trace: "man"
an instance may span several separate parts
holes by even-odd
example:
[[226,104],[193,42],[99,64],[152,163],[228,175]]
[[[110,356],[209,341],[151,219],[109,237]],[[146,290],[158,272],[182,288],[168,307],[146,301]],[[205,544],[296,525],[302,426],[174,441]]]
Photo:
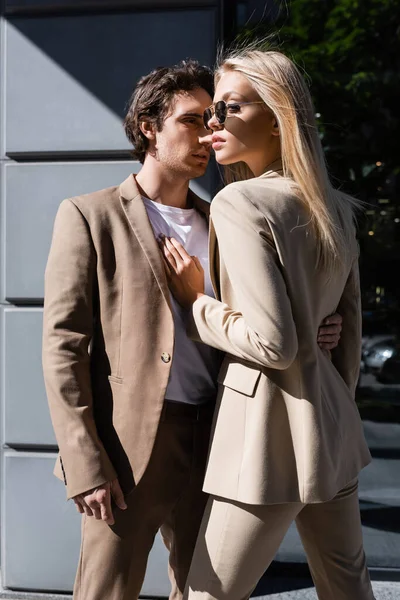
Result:
[[[134,146],[134,157],[144,164],[136,177],[131,176],[119,186],[63,201],[57,215],[45,279],[43,365],[51,415],[60,451],[56,473],[64,479],[68,495],[83,515],[81,556],[74,591],[75,600],[132,600],[139,595],[154,538],[159,528],[169,549],[171,597],[181,599],[206,499],[202,488],[220,357],[216,351],[186,338],[183,313],[170,296],[157,240],[161,234],[177,238],[191,255],[196,255],[208,274],[207,231],[208,205],[189,190],[190,179],[204,175],[211,150],[203,123],[203,111],[212,103],[212,72],[191,60],[169,68],[157,69],[137,83],[125,121],[126,134]],[[334,345],[340,326],[335,326],[324,341]],[[207,274],[206,289],[212,295],[211,285]]]

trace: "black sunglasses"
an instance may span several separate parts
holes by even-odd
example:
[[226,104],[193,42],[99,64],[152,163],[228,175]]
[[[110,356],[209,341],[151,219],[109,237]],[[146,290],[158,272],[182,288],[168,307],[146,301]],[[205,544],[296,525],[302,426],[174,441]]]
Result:
[[240,107],[244,105],[257,104],[264,104],[264,101],[243,102],[227,103],[221,100],[205,109],[203,116],[204,127],[208,130],[210,130],[208,123],[215,113],[215,115],[217,120],[219,124],[225,123],[228,113],[228,111],[233,114],[240,112]]

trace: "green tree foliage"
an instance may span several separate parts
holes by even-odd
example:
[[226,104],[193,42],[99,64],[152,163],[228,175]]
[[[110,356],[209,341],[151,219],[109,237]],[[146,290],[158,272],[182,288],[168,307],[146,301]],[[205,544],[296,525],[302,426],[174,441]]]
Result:
[[400,291],[398,277],[393,277],[394,262],[400,268],[400,222],[396,221],[400,214],[400,0],[293,0],[280,3],[277,21],[241,31],[240,38],[272,37],[286,54],[290,56],[307,76],[314,101],[318,122],[330,172],[334,183],[368,203],[366,216],[360,222],[359,234],[363,257],[363,279],[366,290],[380,285],[398,296]]

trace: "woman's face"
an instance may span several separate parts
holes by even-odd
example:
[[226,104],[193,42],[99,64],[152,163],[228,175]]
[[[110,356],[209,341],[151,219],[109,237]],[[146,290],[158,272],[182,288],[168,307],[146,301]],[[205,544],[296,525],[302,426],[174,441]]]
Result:
[[264,103],[259,103],[261,99],[246,77],[239,72],[227,71],[222,74],[216,88],[214,98],[214,105],[222,100],[229,104],[248,102],[252,104],[228,107],[226,121],[221,125],[214,115],[207,124],[213,131],[212,144],[218,164],[227,165],[241,161],[245,162],[256,176],[260,175],[266,167],[280,156],[279,130],[274,116]]

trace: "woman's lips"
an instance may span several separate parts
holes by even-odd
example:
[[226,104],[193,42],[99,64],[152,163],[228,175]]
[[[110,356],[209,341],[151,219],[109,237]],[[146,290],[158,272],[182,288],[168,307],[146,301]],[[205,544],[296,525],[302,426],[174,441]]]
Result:
[[212,148],[215,150],[217,150],[221,148],[225,142],[225,140],[221,137],[217,135],[213,135],[212,138]]

